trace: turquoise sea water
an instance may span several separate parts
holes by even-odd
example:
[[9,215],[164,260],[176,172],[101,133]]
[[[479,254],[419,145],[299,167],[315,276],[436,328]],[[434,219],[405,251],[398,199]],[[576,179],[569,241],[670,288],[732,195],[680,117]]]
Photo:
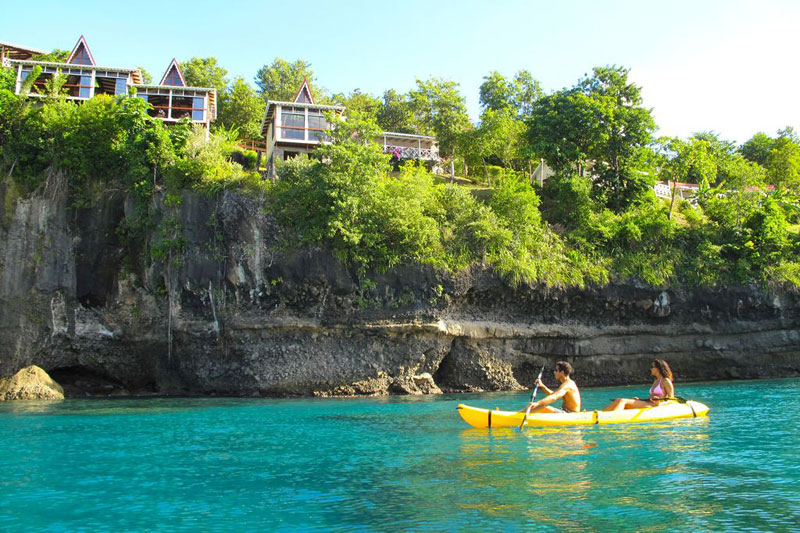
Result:
[[[528,393],[477,394],[423,398],[296,400],[234,399],[151,399],[71,400],[59,403],[0,404],[0,531],[117,531],[498,530],[583,530],[784,531],[800,529],[800,379],[678,385],[678,394],[710,404],[710,417],[648,424],[558,429],[470,429],[456,414],[457,403],[504,409],[522,408]],[[597,409],[614,397],[644,394],[647,387],[584,390],[584,407]]]

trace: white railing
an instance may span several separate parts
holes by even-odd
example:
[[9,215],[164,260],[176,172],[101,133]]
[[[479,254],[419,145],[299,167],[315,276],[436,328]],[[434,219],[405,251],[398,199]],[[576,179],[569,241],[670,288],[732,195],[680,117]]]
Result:
[[390,153],[401,159],[435,160],[439,160],[438,150],[431,148],[421,148],[400,146],[388,145],[384,145],[384,153]]

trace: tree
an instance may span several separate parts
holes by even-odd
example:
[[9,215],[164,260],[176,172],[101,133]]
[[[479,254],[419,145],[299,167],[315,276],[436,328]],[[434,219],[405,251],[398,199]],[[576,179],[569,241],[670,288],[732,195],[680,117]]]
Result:
[[140,71],[142,78],[142,80],[144,84],[151,84],[152,82],[152,76],[144,67],[140,66],[136,67]]
[[773,185],[797,191],[800,187],[800,141],[791,127],[779,131],[779,135],[774,141],[765,162],[769,181]]
[[317,93],[318,89],[315,85],[315,79],[310,63],[299,59],[292,63],[276,57],[272,64],[262,66],[258,71],[255,78],[255,82],[261,96],[264,100],[283,101],[292,101],[304,80],[308,81],[310,90],[318,102],[323,95]]
[[484,77],[484,81],[481,85],[479,91],[479,100],[482,108],[497,111],[504,109],[510,110],[514,115],[527,116],[532,112],[532,106],[543,94],[539,82],[533,78],[530,72],[526,70],[521,70],[515,75],[513,80],[509,80],[496,71],[492,71],[489,75]]
[[677,138],[660,139],[660,141],[665,158],[661,166],[660,176],[663,181],[672,182],[672,191],[668,219],[672,218],[677,189],[676,182],[683,182],[696,183],[705,188],[715,181],[717,173],[717,163],[711,151],[708,141],[692,137],[687,143]]
[[514,116],[511,110],[506,108],[498,110],[488,109],[483,113],[480,125],[471,134],[473,141],[472,149],[481,157],[488,182],[491,186],[490,178],[486,164],[488,158],[496,158],[504,168],[512,168],[515,161],[521,158],[520,152],[525,132],[525,125]]
[[426,81],[417,80],[417,89],[409,92],[412,112],[419,123],[424,126],[424,130],[418,133],[426,134],[435,133],[440,153],[446,157],[450,158],[450,172],[451,180],[455,179],[454,164],[455,151],[458,146],[460,136],[471,127],[467,113],[464,99],[459,92],[457,83],[436,78],[432,78]]
[[587,162],[593,165],[595,195],[610,207],[618,211],[623,209],[641,195],[648,187],[648,173],[643,171],[647,166],[647,148],[651,141],[655,125],[650,110],[642,107],[641,89],[627,79],[629,69],[614,66],[593,69],[593,76],[580,80],[576,86],[539,99],[533,104],[528,138],[533,152],[543,155],[551,166],[559,171],[574,166],[581,174]]
[[484,110],[490,110],[494,111],[505,110],[511,110],[515,115],[518,111],[514,96],[514,89],[511,83],[502,75],[496,71],[492,71],[489,75],[484,77],[484,80],[479,89],[479,103]]
[[409,100],[406,95],[398,94],[395,90],[391,89],[384,92],[382,105],[378,111],[377,118],[378,125],[386,131],[404,133],[417,133],[418,131],[414,122],[414,118]]
[[516,106],[521,117],[527,117],[531,115],[535,102],[544,96],[544,94],[539,81],[534,79],[529,71],[525,70],[519,70],[514,78],[514,89]]
[[36,61],[62,63],[66,61],[71,51],[58,49],[57,48],[50,51],[52,52],[41,54],[35,55],[31,58]]
[[766,162],[774,143],[774,140],[762,132],[760,132],[755,134],[752,138],[747,141],[739,148],[739,152],[747,159],[766,167]]
[[201,58],[194,57],[181,63],[181,70],[188,85],[198,87],[212,87],[216,89],[218,94],[223,93],[228,84],[227,77],[227,70],[219,66],[218,61],[215,57]]
[[355,89],[348,95],[341,93],[333,95],[332,98],[333,102],[346,108],[345,114],[357,113],[364,117],[369,117],[370,120],[377,122],[379,112],[382,104],[381,100],[366,93],[362,93],[359,89]]
[[264,115],[265,103],[258,95],[253,87],[248,84],[243,78],[237,76],[220,97],[216,126],[231,130],[233,128],[237,129],[240,136],[250,139],[261,138],[261,121]]

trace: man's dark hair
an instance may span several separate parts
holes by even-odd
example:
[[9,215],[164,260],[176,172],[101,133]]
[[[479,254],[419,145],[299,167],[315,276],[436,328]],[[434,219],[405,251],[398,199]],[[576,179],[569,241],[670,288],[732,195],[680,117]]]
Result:
[[573,368],[568,362],[560,361],[555,364],[555,369],[560,371],[564,373],[569,378],[573,372]]

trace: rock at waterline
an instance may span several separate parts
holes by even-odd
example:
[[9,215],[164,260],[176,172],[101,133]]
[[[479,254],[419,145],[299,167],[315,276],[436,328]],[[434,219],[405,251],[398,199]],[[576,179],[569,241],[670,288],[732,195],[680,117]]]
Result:
[[25,400],[64,400],[63,388],[55,381],[40,367],[32,365],[19,370],[14,376],[6,378],[0,378],[0,401]]

